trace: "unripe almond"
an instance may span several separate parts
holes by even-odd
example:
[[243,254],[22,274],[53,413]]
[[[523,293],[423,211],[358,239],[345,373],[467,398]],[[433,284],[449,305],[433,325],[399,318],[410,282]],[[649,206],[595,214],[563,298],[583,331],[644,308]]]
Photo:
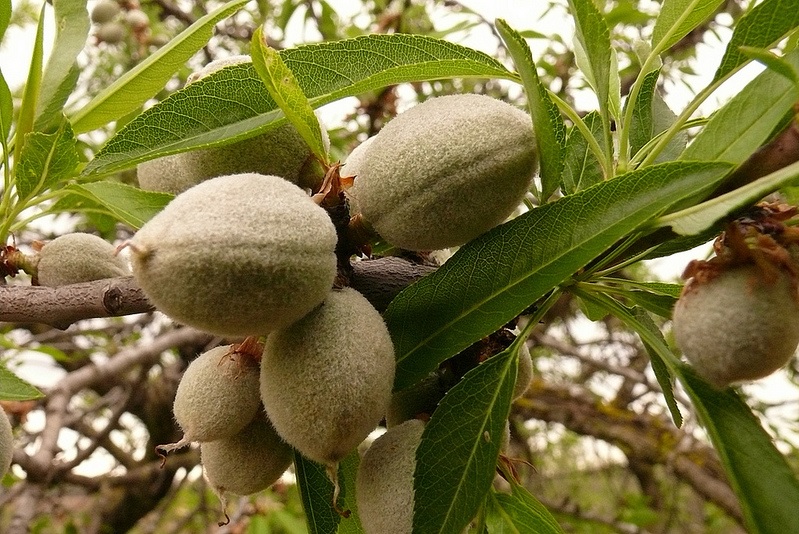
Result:
[[185,371],[178,386],[173,406],[174,416],[184,433],[183,439],[174,446],[161,447],[165,450],[172,450],[193,441],[206,442],[230,437],[238,432],[256,416],[261,406],[259,392],[259,369],[257,360],[253,360],[248,354],[234,353],[234,345],[224,345],[207,351],[191,362]]
[[200,444],[201,461],[205,476],[218,495],[222,496],[228,492],[239,495],[247,495],[264,490],[277,481],[289,466],[292,460],[292,449],[282,441],[266,417],[260,415],[241,431],[231,437]]
[[[292,124],[285,124],[257,136],[222,146],[184,152],[144,162],[137,166],[137,176],[141,189],[176,194],[208,179],[219,176],[251,172],[279,176],[302,187],[312,188],[320,183],[324,173],[315,161],[308,145]],[[252,61],[249,56],[238,55],[214,61],[188,77],[187,85],[202,79],[225,67]],[[329,144],[326,129],[322,128],[325,141]]]
[[531,119],[526,113],[504,102],[483,95],[464,94],[432,98],[401,114],[387,124],[371,141],[355,166],[356,178],[350,193],[364,218],[387,242],[399,247],[414,250],[431,250],[461,245],[504,221],[518,205],[530,186],[537,164],[537,154]]
[[337,239],[335,229],[326,211],[314,203],[302,189],[278,177],[253,174],[241,174],[210,179],[180,194],[138,231],[130,241],[134,277],[155,307],[175,320],[215,334],[235,336],[260,335],[293,323],[319,305],[327,296],[336,273],[335,247]]
[[124,40],[127,33],[126,28],[121,24],[114,21],[100,24],[95,33],[98,40],[112,45],[117,44]]
[[416,465],[416,451],[421,441],[425,424],[420,420],[412,419],[390,429],[373,443],[361,459],[356,479],[356,499],[359,516],[366,534],[410,534],[412,530],[414,503],[414,473]]
[[125,17],[126,21],[131,27],[133,30],[140,31],[146,28],[150,25],[150,20],[146,13],[139,9],[132,9],[126,13]]
[[39,257],[37,267],[37,279],[39,285],[50,287],[58,287],[71,284],[121,276],[130,275],[130,271],[124,258],[116,255],[116,248],[111,244],[96,235],[85,233],[71,233],[60,236],[47,244],[39,251]]
[[715,387],[722,388],[732,384],[762,378],[772,373],[787,363],[793,355],[799,342],[799,307],[795,286],[787,273],[779,271],[776,279],[770,281],[754,264],[728,268],[704,282],[689,281],[673,312],[673,327],[676,343],[698,374]]
[[0,479],[8,472],[12,461],[13,451],[13,434],[10,421],[4,410],[0,406]]
[[117,1],[115,0],[101,0],[95,4],[95,5],[91,12],[90,16],[92,23],[101,24],[109,22],[115,18],[120,13],[121,9]]
[[391,393],[395,365],[393,345],[382,317],[362,295],[353,289],[346,288],[339,291],[333,291],[319,308],[289,327],[272,333],[267,339],[261,364],[261,396],[268,415],[279,434],[305,457],[318,462],[330,464],[337,462],[356,447],[377,425],[385,413]]

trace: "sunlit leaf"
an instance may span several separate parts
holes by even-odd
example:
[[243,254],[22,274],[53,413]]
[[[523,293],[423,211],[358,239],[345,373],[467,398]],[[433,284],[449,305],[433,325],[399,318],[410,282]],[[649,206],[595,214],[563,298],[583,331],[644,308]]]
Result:
[[[685,160],[717,160],[742,163],[766,140],[776,126],[799,98],[799,88],[789,80],[774,71],[766,70],[748,84],[734,97],[713,115],[710,120],[679,157]],[[794,68],[799,70],[799,49],[786,55],[783,59]]]
[[319,122],[311,106],[292,72],[282,60],[277,50],[269,47],[266,43],[260,26],[254,33],[251,44],[251,53],[254,66],[270,95],[309,146],[313,154],[321,161],[326,163],[328,159],[326,144],[321,131]]
[[506,493],[493,490],[488,495],[488,525],[490,533],[525,534],[564,534],[563,530],[549,511],[527,489],[510,480],[511,488],[511,493]]
[[565,127],[561,115],[538,76],[529,46],[521,35],[513,29],[504,20],[498,19],[495,24],[514,61],[523,83],[527,95],[528,107],[532,117],[540,163],[540,175],[542,183],[541,201],[545,202],[557,189],[561,184],[561,177],[564,165],[564,147],[566,140]]
[[51,53],[43,74],[41,89],[37,106],[35,125],[35,130],[48,132],[58,127],[63,118],[63,107],[76,85],[79,72],[76,63],[76,58],[85,47],[90,25],[85,0],[54,0],[56,37],[52,47],[58,53]]
[[69,185],[67,191],[82,195],[103,206],[106,210],[120,221],[127,224],[136,230],[165,207],[168,202],[174,197],[170,194],[143,190],[123,183],[106,181],[99,181],[90,183]]
[[27,382],[18,377],[4,366],[0,365],[0,400],[20,401],[38,399],[45,396],[39,390]]
[[652,47],[661,52],[665,51],[714,14],[724,0],[664,0],[660,8],[660,12],[656,21],[652,37]]
[[30,133],[25,137],[25,145],[16,168],[17,191],[20,199],[25,199],[47,189],[62,180],[71,177],[78,163],[78,156],[75,136],[68,122],[62,121],[58,131],[49,135],[38,132]]
[[767,49],[776,43],[799,25],[799,11],[796,7],[795,0],[764,0],[753,7],[740,18],[737,22],[720,64],[714,76],[713,82],[720,80],[736,70],[747,61],[746,55],[741,51],[740,47],[744,46]]
[[[223,69],[189,85],[143,113],[118,132],[101,150],[85,169],[85,175],[102,174],[132,166],[139,162],[171,153],[244,139],[274,127],[283,116],[265,88],[253,65],[244,63]],[[515,75],[490,56],[459,45],[418,35],[389,34],[365,36],[342,41],[305,45],[281,51],[280,56],[296,77],[301,89],[315,107],[348,96],[402,82],[464,77],[478,77],[516,79]]]

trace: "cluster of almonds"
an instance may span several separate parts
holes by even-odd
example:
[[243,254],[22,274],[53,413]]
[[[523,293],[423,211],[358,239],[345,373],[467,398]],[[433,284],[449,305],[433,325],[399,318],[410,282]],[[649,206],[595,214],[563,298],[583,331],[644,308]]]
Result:
[[[183,374],[174,403],[174,415],[185,435],[179,442],[158,447],[164,453],[198,441],[205,475],[218,494],[251,494],[270,486],[289,466],[293,450],[329,467],[329,472],[385,418],[391,428],[401,429],[409,419],[416,445],[424,424],[415,417],[432,412],[446,390],[433,376],[414,390],[392,394],[395,365],[393,342],[380,314],[357,290],[337,285],[337,232],[327,211],[307,192],[323,190],[331,175],[319,167],[292,125],[242,142],[158,159],[138,166],[138,177],[142,188],[175,193],[175,198],[128,240],[133,276],[152,304],[173,320],[226,338],[244,338],[244,342],[217,347],[196,358]],[[431,99],[400,115],[349,157],[335,191],[343,188],[354,223],[400,248],[421,251],[462,245],[508,218],[529,188],[538,162],[530,117],[513,106],[482,95],[459,95]],[[107,242],[87,234],[69,234],[46,244],[38,254],[38,284],[54,286],[126,274],[129,270]],[[384,503],[370,512],[369,499],[374,499],[369,481],[391,480],[396,459],[368,452],[359,480],[363,517],[381,517]],[[250,59],[238,57],[214,63],[189,78],[191,84],[226,66]],[[520,359],[518,394],[527,388],[532,367],[528,351]],[[402,489],[385,490],[413,493],[412,470],[402,475]],[[388,532],[379,521],[365,519],[367,533]],[[392,430],[375,445],[379,451],[395,434]],[[396,509],[410,517],[412,507]]]
[[90,18],[95,27],[94,34],[98,42],[102,42],[112,45],[118,44],[124,40],[128,34],[132,34],[138,43],[161,46],[169,40],[164,36],[155,36],[150,33],[150,20],[147,14],[141,10],[138,0],[99,0],[91,10]]

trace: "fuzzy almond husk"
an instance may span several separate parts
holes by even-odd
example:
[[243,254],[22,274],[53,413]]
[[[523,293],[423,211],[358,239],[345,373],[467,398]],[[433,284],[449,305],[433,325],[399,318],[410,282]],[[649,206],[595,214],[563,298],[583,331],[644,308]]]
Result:
[[717,388],[765,377],[785,365],[793,355],[799,343],[799,304],[797,300],[796,287],[786,272],[780,271],[776,280],[767,280],[755,265],[731,267],[702,283],[689,283],[673,311],[673,329],[676,343],[698,374]]
[[223,497],[227,492],[239,495],[249,495],[266,489],[279,479],[291,463],[293,455],[292,448],[282,441],[266,417],[262,416],[256,418],[240,432],[228,438],[200,444],[201,461],[205,476],[217,494]]
[[289,325],[316,308],[327,296],[336,274],[336,231],[326,211],[314,203],[302,189],[278,177],[253,174],[240,174],[210,179],[180,194],[136,233],[130,241],[134,276],[148,298],[160,311],[177,321],[214,334],[230,336],[258,336]]
[[321,463],[334,464],[357,447],[377,425],[385,414],[392,390],[395,365],[393,344],[382,317],[362,295],[352,288],[332,292],[320,307],[290,327],[271,333],[267,339],[261,364],[261,397],[269,417],[279,434],[305,457]]
[[531,119],[526,113],[506,103],[484,95],[462,94],[432,98],[399,115],[387,124],[345,170],[356,173],[354,185],[349,194],[365,220],[390,244],[410,250],[432,250],[462,245],[504,221],[519,204],[530,186],[537,167],[537,152]]
[[12,462],[13,452],[13,434],[10,421],[4,410],[0,406],[0,478],[2,478],[8,471]]
[[49,287],[59,287],[72,284],[129,275],[130,271],[127,261],[122,257],[116,255],[116,248],[110,243],[95,235],[86,233],[70,233],[60,236],[45,244],[39,252],[39,256],[37,268],[37,278],[39,285]]
[[410,534],[412,530],[414,502],[414,481],[413,477],[416,465],[416,451],[420,443],[425,424],[420,420],[412,419],[390,429],[373,443],[363,456],[360,463],[356,479],[356,500],[360,519],[366,534]]

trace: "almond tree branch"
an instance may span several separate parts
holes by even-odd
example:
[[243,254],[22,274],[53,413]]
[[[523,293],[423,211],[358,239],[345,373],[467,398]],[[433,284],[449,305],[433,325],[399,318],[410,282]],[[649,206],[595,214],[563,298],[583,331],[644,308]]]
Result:
[[[0,322],[17,323],[41,323],[64,329],[73,323],[82,319],[118,316],[150,312],[155,310],[131,276],[94,281],[55,288],[21,285],[0,286]],[[436,269],[432,266],[420,265],[399,257],[387,257],[354,262],[350,285],[362,293],[378,310],[383,311],[394,296],[411,283]]]
[[[705,499],[715,504],[742,526],[743,520],[740,505],[727,481],[717,455],[710,446],[697,443],[683,431],[673,427],[665,418],[607,405],[598,398],[579,388],[551,384],[535,378],[525,395],[514,403],[521,417],[559,423],[577,434],[591,436],[618,446],[628,457],[648,463],[664,465]],[[680,448],[673,445],[690,442],[690,446]]]

